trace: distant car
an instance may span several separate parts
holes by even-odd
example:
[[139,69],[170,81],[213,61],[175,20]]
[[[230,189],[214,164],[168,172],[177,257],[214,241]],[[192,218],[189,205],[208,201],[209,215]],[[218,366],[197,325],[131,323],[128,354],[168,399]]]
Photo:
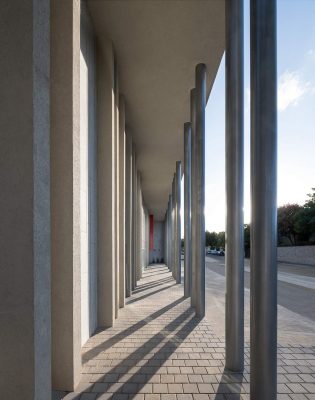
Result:
[[220,249],[222,250],[220,250],[218,255],[221,256],[225,256],[225,254],[224,250]]
[[211,251],[209,250],[207,250],[206,254],[209,255],[211,254]]

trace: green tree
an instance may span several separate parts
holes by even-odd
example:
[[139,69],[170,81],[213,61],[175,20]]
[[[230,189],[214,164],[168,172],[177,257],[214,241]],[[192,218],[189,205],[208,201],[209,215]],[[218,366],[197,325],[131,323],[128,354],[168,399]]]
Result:
[[209,247],[216,247],[217,245],[217,235],[219,235],[215,232],[212,232],[206,231],[206,246]]
[[294,222],[294,226],[301,239],[307,241],[312,239],[315,235],[315,188],[312,188],[312,193],[308,194],[308,198],[305,203],[303,207],[299,210],[295,217]]
[[216,246],[222,248],[226,247],[225,246],[225,232],[219,232],[217,235],[217,242]]
[[296,227],[296,219],[297,213],[303,208],[297,204],[286,204],[286,205],[279,207],[277,211],[278,221],[278,242],[280,242],[282,237],[286,237],[290,241],[291,245],[296,245],[296,240],[298,232],[299,233]]

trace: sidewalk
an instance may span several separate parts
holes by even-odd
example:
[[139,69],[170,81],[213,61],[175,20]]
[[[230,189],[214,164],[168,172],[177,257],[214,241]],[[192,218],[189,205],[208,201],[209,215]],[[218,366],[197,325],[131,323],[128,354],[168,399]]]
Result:
[[[55,395],[55,399],[106,400],[220,400],[249,399],[249,349],[247,343],[245,358],[245,374],[224,374],[224,339],[216,336],[207,320],[201,321],[195,318],[188,299],[184,299],[182,285],[177,285],[165,266],[152,266],[145,271],[142,279],[132,297],[128,300],[125,308],[120,311],[119,318],[114,327],[100,332],[91,338],[83,349],[83,361],[84,369],[81,382],[75,393]],[[315,348],[296,346],[280,346],[278,350],[278,400],[315,400]]]

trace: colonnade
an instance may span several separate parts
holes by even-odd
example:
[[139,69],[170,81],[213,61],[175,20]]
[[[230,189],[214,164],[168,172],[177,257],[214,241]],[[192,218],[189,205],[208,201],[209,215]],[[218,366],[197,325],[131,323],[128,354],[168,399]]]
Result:
[[[276,375],[277,353],[277,278],[276,255],[276,165],[277,158],[276,55],[276,2],[254,0],[250,2],[251,96],[251,270],[250,274],[251,288],[251,306],[250,317],[251,339],[250,343],[251,365],[250,369],[251,399],[259,400],[276,399],[277,387]],[[226,333],[226,369],[233,372],[241,372],[244,368],[244,224],[243,216],[244,196],[244,158],[243,33],[243,0],[226,0],[226,149],[225,153],[226,183],[226,303],[225,321]],[[206,78],[206,66],[198,63],[195,74],[195,85],[190,94],[190,122],[184,123],[184,297],[190,297],[198,319],[205,316],[205,134]],[[181,243],[180,220],[180,182],[181,166],[178,160],[166,215],[167,237],[166,261],[177,283],[181,283],[181,252],[178,247]]]

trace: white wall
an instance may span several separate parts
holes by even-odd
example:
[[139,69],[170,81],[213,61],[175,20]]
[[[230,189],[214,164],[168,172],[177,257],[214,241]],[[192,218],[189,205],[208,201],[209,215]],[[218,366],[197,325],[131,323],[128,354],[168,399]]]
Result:
[[95,111],[96,107],[95,76],[95,57],[94,38],[88,15],[83,3],[82,2],[81,17],[81,28],[80,81],[80,186],[80,193],[81,245],[81,343],[84,344],[95,330],[97,325],[97,231],[97,221],[96,164],[97,160],[96,155],[96,118]]

